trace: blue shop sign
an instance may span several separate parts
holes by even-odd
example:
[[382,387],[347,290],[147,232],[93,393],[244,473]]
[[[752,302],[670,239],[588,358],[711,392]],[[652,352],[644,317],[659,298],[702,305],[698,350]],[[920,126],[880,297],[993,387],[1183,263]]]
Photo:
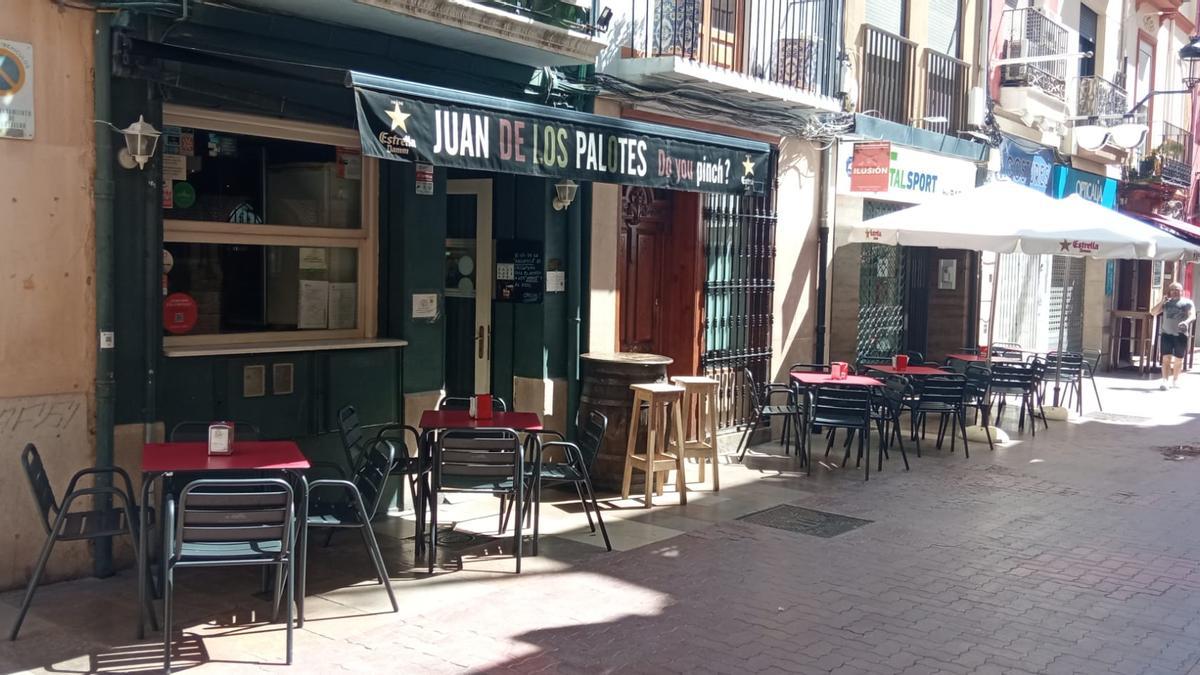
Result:
[[1053,164],[1053,151],[1048,148],[1027,149],[1008,137],[1004,137],[1001,142],[1001,164],[1000,175],[1006,177],[1012,182],[1029,186],[1044,193],[1048,191],[1050,183]]
[[1078,194],[1083,198],[1110,208],[1116,208],[1118,184],[1117,180],[1088,172],[1081,171],[1064,165],[1055,165],[1053,169],[1053,177],[1051,191],[1051,195],[1057,198],[1062,198],[1072,194]]

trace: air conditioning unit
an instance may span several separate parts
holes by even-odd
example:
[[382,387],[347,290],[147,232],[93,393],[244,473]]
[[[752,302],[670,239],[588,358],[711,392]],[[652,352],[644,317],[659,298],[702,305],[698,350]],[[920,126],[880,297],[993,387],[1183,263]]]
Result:
[[969,128],[978,128],[984,125],[986,114],[986,96],[985,91],[981,86],[970,87],[968,94],[967,117],[966,121]]

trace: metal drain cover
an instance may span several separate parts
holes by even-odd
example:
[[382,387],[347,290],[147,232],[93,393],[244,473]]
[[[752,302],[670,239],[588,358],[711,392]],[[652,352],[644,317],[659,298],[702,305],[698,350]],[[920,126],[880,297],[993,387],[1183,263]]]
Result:
[[874,521],[814,510],[791,505],[781,505],[743,516],[738,519],[755,524],[824,538],[832,538],[871,523]]
[[1160,452],[1166,460],[1175,461],[1181,461],[1187,459],[1191,459],[1200,458],[1200,446],[1187,444],[1178,445],[1160,446],[1153,448]]

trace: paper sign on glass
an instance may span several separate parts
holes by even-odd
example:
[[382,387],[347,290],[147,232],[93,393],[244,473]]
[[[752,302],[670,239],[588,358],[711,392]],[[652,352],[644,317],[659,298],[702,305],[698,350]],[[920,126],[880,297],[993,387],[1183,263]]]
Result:
[[328,326],[329,281],[301,280],[300,284],[297,328],[302,329],[323,329]]

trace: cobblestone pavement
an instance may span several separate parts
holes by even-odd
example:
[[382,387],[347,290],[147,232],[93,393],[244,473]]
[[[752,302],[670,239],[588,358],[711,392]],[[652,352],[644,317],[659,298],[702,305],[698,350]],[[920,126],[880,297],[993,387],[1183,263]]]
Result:
[[[970,459],[928,442],[908,473],[895,455],[865,483],[860,471],[825,463],[806,479],[776,445],[757,448],[744,465],[724,464],[720,494],[697,488],[683,508],[669,490],[650,511],[613,499],[605,512],[618,552],[605,553],[566,498],[546,511],[542,553],[517,577],[506,554],[444,560],[433,578],[411,568],[411,524],[406,517],[391,517],[378,528],[402,608],[393,615],[380,586],[371,584],[360,542],[352,536],[311,554],[309,621],[297,634],[294,672],[679,672],[1200,674],[1200,458],[1166,448],[1200,442],[1195,413],[1200,379],[1190,375],[1183,391],[1157,392],[1144,380],[1104,380],[1105,410],[1028,436],[1028,430],[994,451],[972,442]],[[0,644],[0,672],[148,671],[160,666],[161,644],[132,641],[132,584],[125,573],[117,578],[54,584],[43,589],[19,642]],[[283,653],[282,628],[256,620],[267,604],[251,595],[255,579],[212,570],[181,582],[181,667],[206,672],[278,672]],[[873,521],[838,536],[823,538],[750,523],[738,518],[783,503]],[[447,506],[461,532],[495,527],[495,501],[483,499]],[[11,620],[19,594],[0,595],[0,626]],[[1015,420],[1006,417],[1000,425],[1015,432]]]

